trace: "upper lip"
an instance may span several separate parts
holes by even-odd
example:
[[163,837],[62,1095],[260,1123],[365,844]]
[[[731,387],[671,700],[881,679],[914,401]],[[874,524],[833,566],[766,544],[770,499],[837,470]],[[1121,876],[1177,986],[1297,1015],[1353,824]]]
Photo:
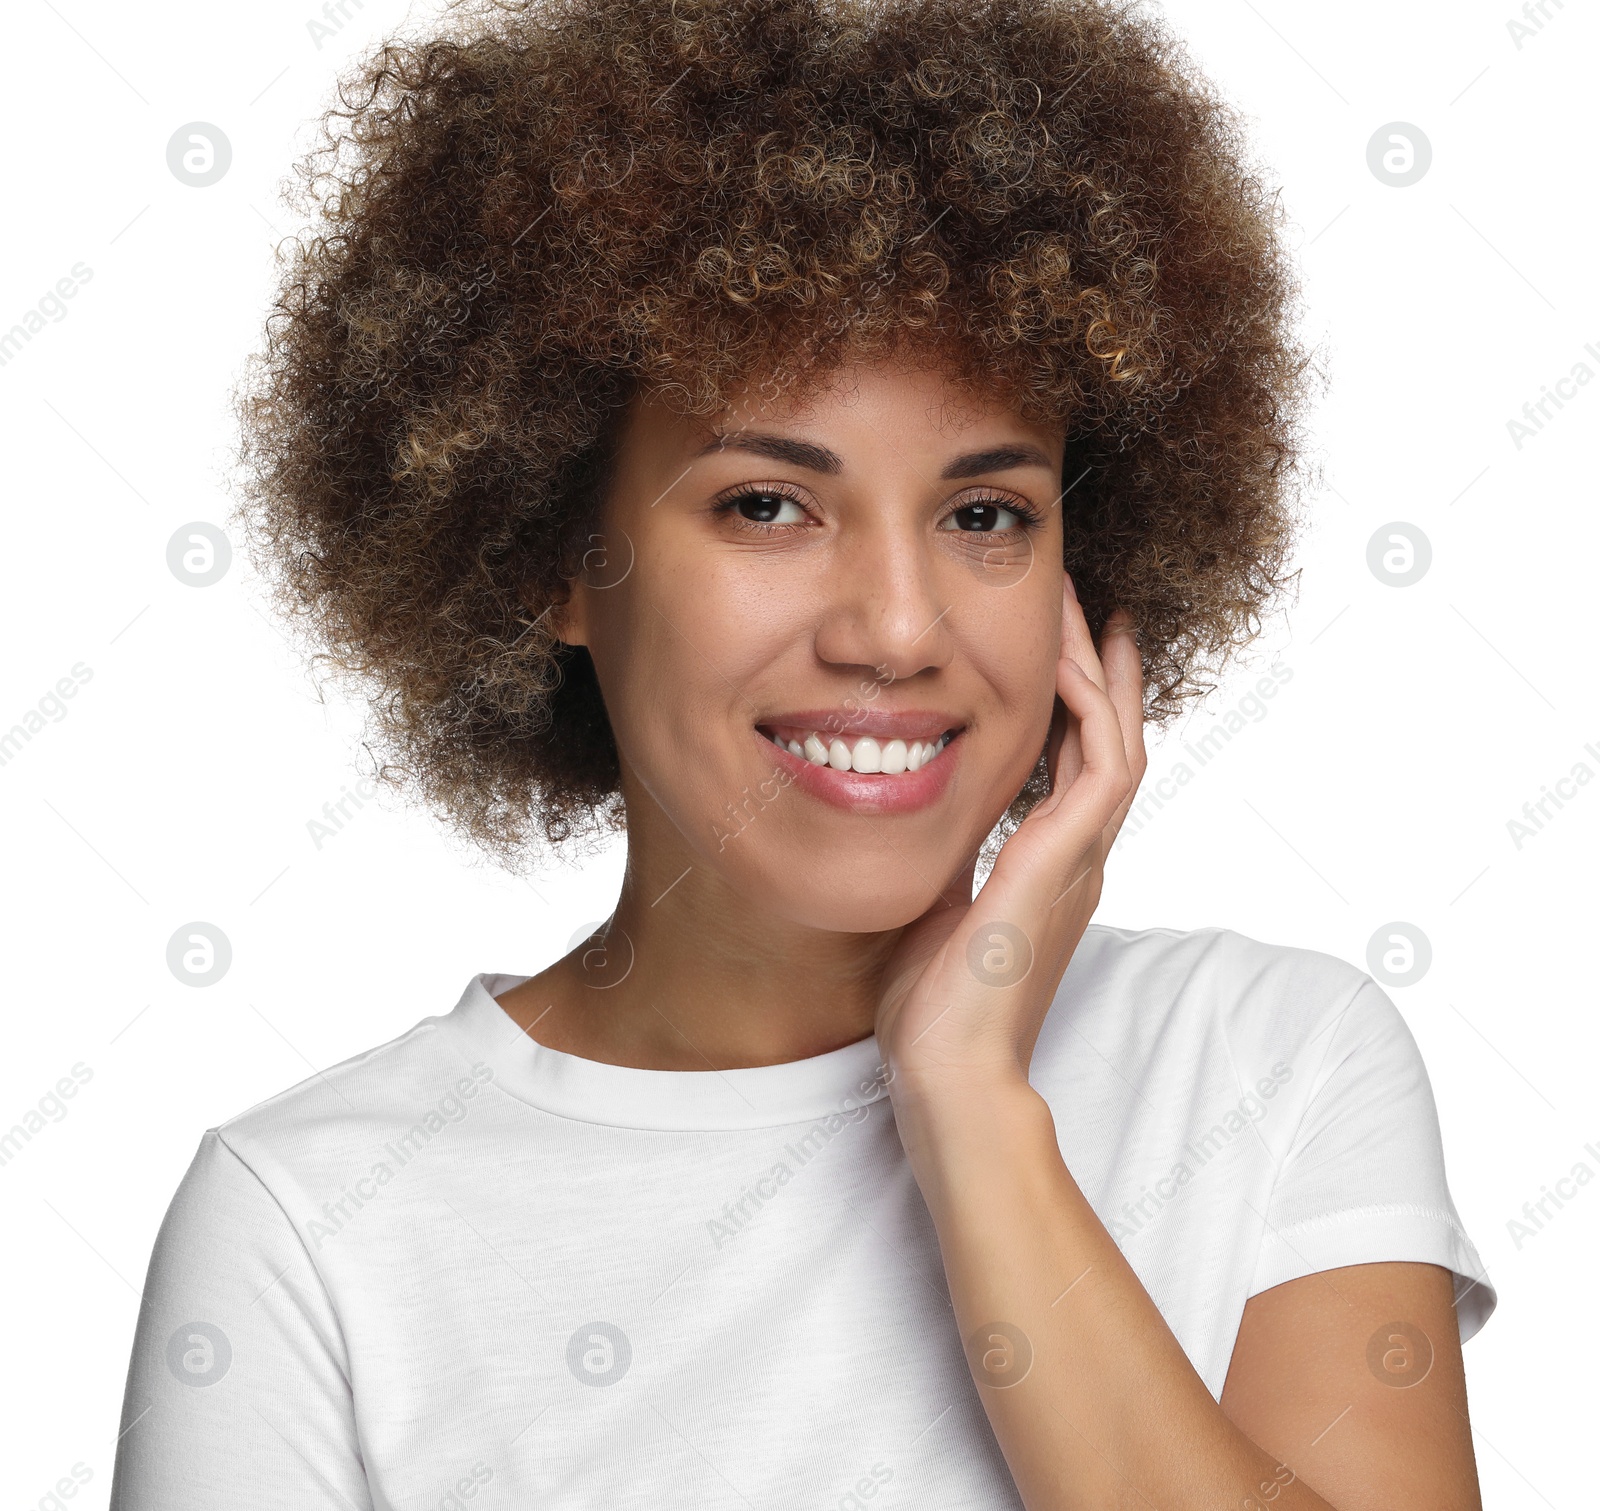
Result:
[[891,710],[873,707],[854,709],[818,709],[791,711],[773,714],[758,721],[758,727],[769,728],[784,726],[831,734],[905,740],[934,740],[946,731],[965,727],[960,715],[938,710]]

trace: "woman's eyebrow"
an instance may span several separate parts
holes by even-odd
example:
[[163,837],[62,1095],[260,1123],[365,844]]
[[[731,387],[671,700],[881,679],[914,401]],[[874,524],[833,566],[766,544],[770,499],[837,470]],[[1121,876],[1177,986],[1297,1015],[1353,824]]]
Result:
[[[836,475],[843,471],[844,463],[837,453],[822,445],[792,438],[757,432],[739,431],[716,436],[694,455],[699,456],[724,449],[736,449],[750,452],[826,474]],[[1027,465],[1039,466],[1053,472],[1056,466],[1041,449],[1027,443],[1013,443],[962,454],[948,462],[939,475],[942,480],[960,479]]]
[[843,471],[844,461],[834,452],[822,445],[760,432],[737,431],[718,435],[693,455],[697,457],[716,451],[734,449],[752,452],[822,473],[835,475]]
[[1056,469],[1055,463],[1040,449],[1027,443],[1014,443],[963,454],[951,460],[940,473],[940,478],[944,480],[964,478],[1026,465],[1042,466],[1053,473]]

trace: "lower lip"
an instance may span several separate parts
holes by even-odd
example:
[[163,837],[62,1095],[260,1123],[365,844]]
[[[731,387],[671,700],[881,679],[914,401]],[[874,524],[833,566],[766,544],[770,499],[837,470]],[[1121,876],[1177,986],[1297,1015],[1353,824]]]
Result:
[[935,758],[917,771],[894,774],[859,773],[852,770],[843,771],[796,756],[758,730],[752,730],[780,771],[792,772],[793,783],[809,794],[853,813],[890,814],[915,811],[930,806],[942,796],[951,781],[963,742],[964,729],[953,736]]

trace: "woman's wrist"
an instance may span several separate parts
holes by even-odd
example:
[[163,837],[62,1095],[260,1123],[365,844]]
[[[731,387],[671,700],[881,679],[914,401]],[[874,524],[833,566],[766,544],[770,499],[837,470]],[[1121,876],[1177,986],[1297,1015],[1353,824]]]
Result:
[[992,1186],[997,1175],[1011,1181],[1032,1155],[1059,1157],[1054,1120],[1047,1102],[1023,1077],[999,1077],[950,1081],[897,1077],[890,1084],[896,1123],[909,1162],[935,1217],[939,1208],[969,1192]]

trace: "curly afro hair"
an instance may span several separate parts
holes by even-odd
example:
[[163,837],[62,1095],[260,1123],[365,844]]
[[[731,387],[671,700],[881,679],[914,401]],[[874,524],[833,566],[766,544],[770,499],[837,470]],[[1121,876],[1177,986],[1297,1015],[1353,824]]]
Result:
[[[623,827],[617,751],[588,652],[560,643],[541,614],[561,597],[600,506],[627,402],[645,388],[692,415],[713,415],[753,373],[796,391],[840,361],[917,340],[935,345],[954,379],[1010,395],[1027,417],[1065,424],[1064,559],[1095,631],[1117,604],[1132,613],[1147,666],[1146,714],[1164,724],[1259,630],[1262,611],[1290,581],[1309,360],[1290,332],[1299,305],[1276,198],[1249,164],[1243,126],[1156,18],[1098,0],[458,0],[421,40],[389,40],[346,75],[288,199],[321,223],[288,245],[265,340],[237,394],[245,481],[237,517],[278,607],[325,662],[366,691],[384,750],[381,779],[417,789],[459,833],[516,870],[538,837],[554,848]],[[1044,790],[1042,762],[1007,814],[1013,826]]]

